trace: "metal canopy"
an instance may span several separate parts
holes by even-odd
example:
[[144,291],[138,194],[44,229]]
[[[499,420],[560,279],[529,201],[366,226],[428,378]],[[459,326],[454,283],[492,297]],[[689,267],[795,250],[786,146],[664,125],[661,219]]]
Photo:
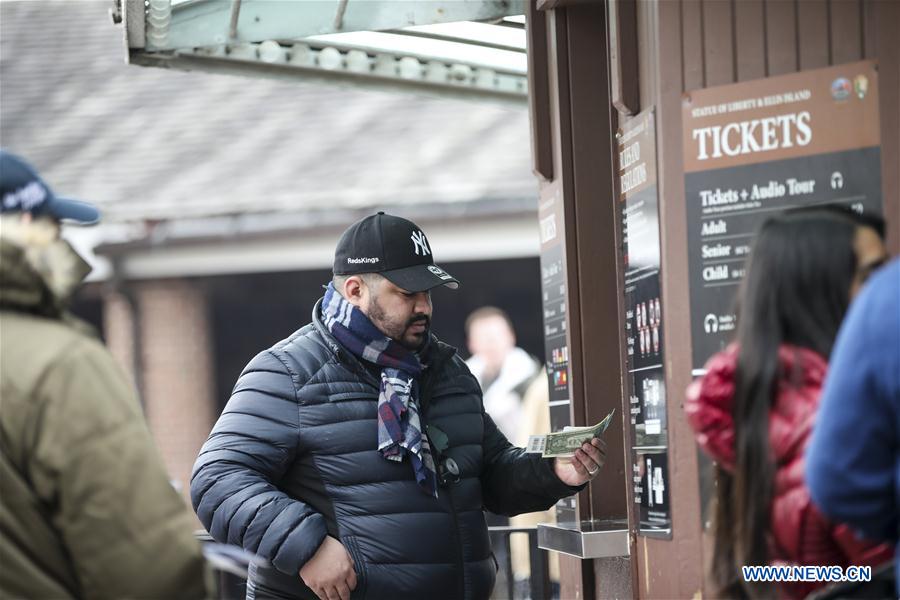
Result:
[[147,0],[121,0],[121,10],[113,19],[125,22],[129,62],[139,65],[282,78],[392,90],[400,88],[436,92],[443,96],[477,97],[521,104],[527,100],[527,87],[524,21],[525,0]]

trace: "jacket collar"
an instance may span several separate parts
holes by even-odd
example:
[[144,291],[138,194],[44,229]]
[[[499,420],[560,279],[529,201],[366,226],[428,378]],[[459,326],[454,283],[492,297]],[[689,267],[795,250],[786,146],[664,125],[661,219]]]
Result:
[[6,241],[0,241],[0,306],[17,311],[55,318],[61,318],[64,310],[63,303],[52,293],[42,277],[33,269],[26,259],[24,251],[21,247]]
[[62,321],[66,325],[75,329],[85,335],[96,338],[98,334],[94,327],[68,311],[66,301],[54,294],[44,279],[31,265],[27,259],[23,248],[4,240],[0,242],[0,309],[14,311]]

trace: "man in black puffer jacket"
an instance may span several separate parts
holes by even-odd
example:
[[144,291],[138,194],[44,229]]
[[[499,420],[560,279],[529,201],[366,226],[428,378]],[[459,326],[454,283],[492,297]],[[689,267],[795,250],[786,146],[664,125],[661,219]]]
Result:
[[511,445],[484,411],[479,386],[455,350],[430,335],[431,303],[429,290],[440,285],[456,288],[459,282],[434,264],[429,243],[419,228],[405,219],[379,213],[353,224],[342,236],[335,254],[334,279],[313,310],[311,323],[253,359],[240,376],[231,398],[196,461],[191,483],[192,505],[215,540],[235,544],[266,558],[272,566],[251,571],[247,598],[349,599],[483,599],[489,597],[497,574],[482,510],[509,515],[547,509],[559,499],[579,491],[598,471],[604,457],[600,439],[581,447],[571,459],[543,459]]

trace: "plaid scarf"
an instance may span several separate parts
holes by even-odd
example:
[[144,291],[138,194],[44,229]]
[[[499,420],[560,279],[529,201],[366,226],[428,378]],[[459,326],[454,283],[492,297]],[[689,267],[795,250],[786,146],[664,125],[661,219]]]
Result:
[[356,356],[382,367],[380,392],[377,409],[378,417],[378,449],[386,459],[400,462],[408,454],[413,467],[417,483],[424,492],[437,497],[437,483],[436,470],[427,436],[422,428],[418,410],[418,378],[424,368],[416,355],[382,333],[361,310],[349,303],[329,283],[322,304],[322,318],[326,327],[342,345]]

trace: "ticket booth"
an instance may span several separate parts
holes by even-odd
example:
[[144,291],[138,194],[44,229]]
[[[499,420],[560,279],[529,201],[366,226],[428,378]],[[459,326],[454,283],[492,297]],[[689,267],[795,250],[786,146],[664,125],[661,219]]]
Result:
[[534,171],[539,180],[545,337],[552,390],[551,415],[554,428],[595,423],[614,409],[622,426],[607,431],[610,452],[604,474],[572,502],[559,507],[559,525],[538,526],[540,546],[561,553],[564,598],[700,598],[710,550],[704,530],[710,488],[707,459],[700,455],[682,412],[684,390],[711,354],[727,344],[736,324],[733,301],[756,227],[766,215],[790,206],[833,203],[886,216],[890,252],[900,252],[900,45],[896,38],[900,3],[872,1],[607,1],[540,0],[528,4],[529,79]]

